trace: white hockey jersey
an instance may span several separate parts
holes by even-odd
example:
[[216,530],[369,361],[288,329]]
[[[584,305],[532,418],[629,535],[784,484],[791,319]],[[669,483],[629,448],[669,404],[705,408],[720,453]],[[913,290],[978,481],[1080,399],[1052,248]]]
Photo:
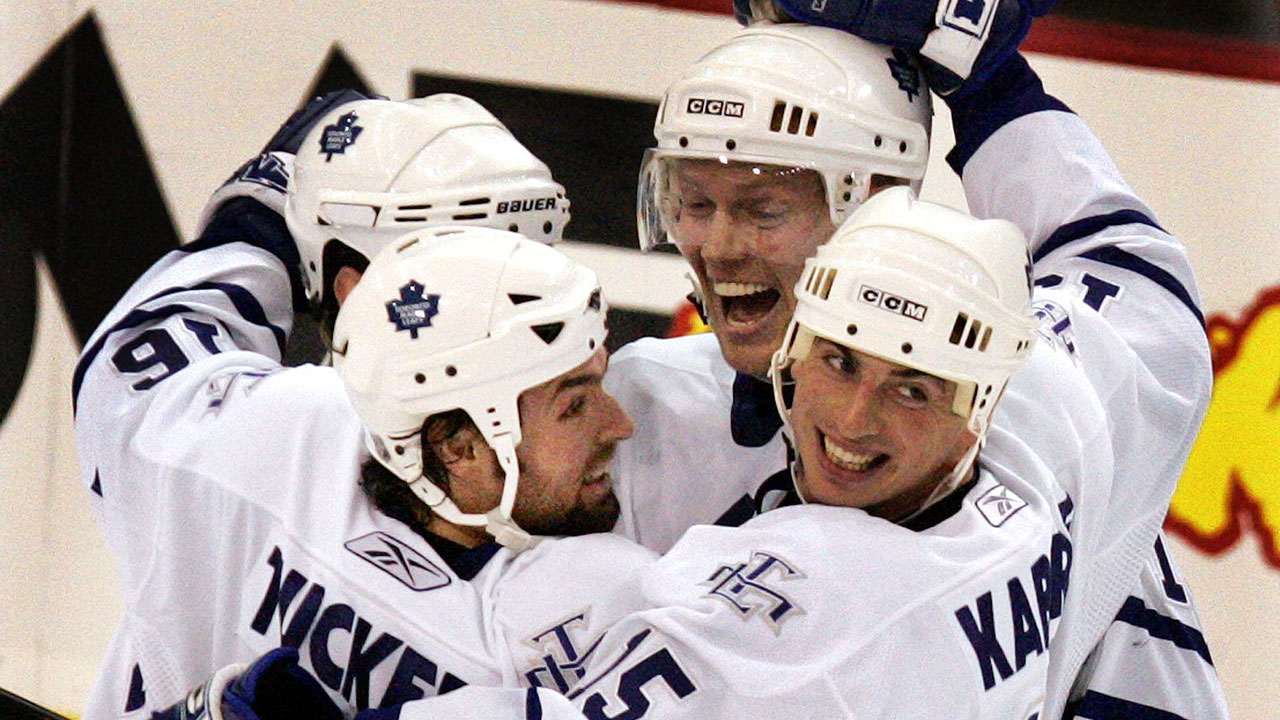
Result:
[[[1144,705],[1186,717],[1225,717],[1225,702],[1208,656],[1168,637],[1203,637],[1189,599],[1172,601],[1163,592],[1164,576],[1153,549],[1158,529],[1209,398],[1211,372],[1194,282],[1182,247],[1155,224],[1151,214],[1124,183],[1102,147],[1078,117],[1058,109],[1017,116],[983,140],[962,170],[971,211],[980,216],[1009,218],[1028,234],[1035,257],[1035,300],[1049,344],[1084,370],[1084,382],[1061,397],[1048,396],[1040,384],[1042,352],[1013,378],[993,418],[994,428],[980,463],[1023,446],[1050,466],[1080,453],[1080,428],[1050,427],[1037,417],[1037,406],[1095,401],[1103,407],[1116,467],[1094,466],[1086,476],[1054,478],[1077,502],[1086,563],[1071,579],[1077,622],[1058,649],[1048,710],[1056,718],[1084,659],[1113,618],[1117,624],[1094,653],[1127,661],[1089,664],[1073,694],[1084,718],[1082,696],[1137,712]],[[747,495],[764,478],[786,467],[778,419],[758,416],[772,402],[765,386],[733,375],[710,335],[692,338],[638,341],[614,355],[606,386],[637,419],[637,433],[619,447],[615,474],[624,511],[617,530],[662,553],[687,526],[741,518]],[[1161,641],[1117,654],[1105,647],[1126,642],[1134,631]],[[1116,615],[1122,608],[1138,606],[1148,612]]]
[[432,536],[430,541],[375,509],[358,487],[359,466],[366,457],[359,422],[333,369],[310,366],[283,369],[278,362],[293,315],[283,263],[265,250],[237,241],[212,247],[189,246],[166,255],[134,285],[88,342],[75,375],[76,433],[83,480],[119,570],[125,611],[84,718],[142,716],[176,701],[221,666],[250,660],[281,644],[298,647],[302,662],[334,695],[358,708],[400,703],[470,684],[567,688],[576,681],[595,637],[636,605],[635,570],[649,563],[653,554],[611,534],[547,541],[517,556],[493,544],[467,550]]

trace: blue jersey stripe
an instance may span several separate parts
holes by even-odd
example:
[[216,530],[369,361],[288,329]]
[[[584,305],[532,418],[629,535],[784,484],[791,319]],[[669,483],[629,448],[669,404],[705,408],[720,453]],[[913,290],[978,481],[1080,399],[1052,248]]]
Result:
[[1116,620],[1145,630],[1153,637],[1174,643],[1177,647],[1195,652],[1209,665],[1214,664],[1206,641],[1201,631],[1176,619],[1163,615],[1147,607],[1142,599],[1130,595],[1117,615]]
[[1202,312],[1184,285],[1169,272],[1134,254],[1114,246],[1104,246],[1082,253],[1080,257],[1134,272],[1147,278],[1172,294],[1189,309],[1202,327],[1205,323]]
[[1033,262],[1037,262],[1055,250],[1071,242],[1085,238],[1112,227],[1131,224],[1139,224],[1146,225],[1165,232],[1152,218],[1137,210],[1125,209],[1102,215],[1087,217],[1061,226],[1045,240],[1033,255]]
[[[1115,246],[1102,246],[1081,253],[1079,257],[1128,270],[1142,275],[1171,293],[1191,311],[1200,324],[1205,325],[1202,312],[1185,286],[1172,274],[1147,260],[1139,256]],[[1132,224],[1141,224],[1165,232],[1156,222],[1145,214],[1135,210],[1121,210],[1112,213],[1085,218],[1062,226],[1041,244],[1033,255],[1033,262],[1038,262],[1051,253],[1071,243],[1091,236],[1109,228]]]
[[[184,292],[214,289],[223,292],[230,300],[238,313],[251,323],[270,329],[274,335],[280,354],[284,353],[286,338],[284,330],[270,323],[262,306],[249,291],[238,285],[227,283],[208,282],[189,287],[177,287],[169,288],[150,297],[145,302]],[[189,305],[173,304],[150,310],[133,310],[101,336],[83,355],[78,362],[73,375],[72,390],[73,414],[77,406],[79,391],[88,368],[102,349],[108,339],[116,332],[135,328],[145,323],[163,319],[179,313],[193,312]]]
[[1178,714],[1130,701],[1089,690],[1079,702],[1068,706],[1064,715],[1066,719],[1077,718],[1083,720],[1188,720]]

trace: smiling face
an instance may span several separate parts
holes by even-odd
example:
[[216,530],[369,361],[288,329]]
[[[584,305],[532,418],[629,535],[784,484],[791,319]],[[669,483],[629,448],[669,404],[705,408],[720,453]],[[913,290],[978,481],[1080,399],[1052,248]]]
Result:
[[803,468],[796,485],[807,501],[822,504],[861,508],[875,516],[896,520],[916,511],[976,441],[964,418],[952,411],[957,385],[951,382],[816,338],[807,356],[792,366],[795,394],[790,419]]
[[601,384],[607,364],[607,355],[602,347],[589,361],[551,381],[525,391],[519,398],[522,440],[516,451],[521,477],[512,517],[529,533],[541,535],[574,535],[611,530],[619,515],[619,505],[607,470],[618,442],[631,436],[634,426],[630,418]]
[[735,370],[764,378],[773,352],[780,346],[795,305],[794,287],[803,270],[804,261],[834,233],[820,175],[811,170],[734,162],[683,159],[672,161],[663,205],[666,227],[697,276],[704,293],[705,309],[726,360]]

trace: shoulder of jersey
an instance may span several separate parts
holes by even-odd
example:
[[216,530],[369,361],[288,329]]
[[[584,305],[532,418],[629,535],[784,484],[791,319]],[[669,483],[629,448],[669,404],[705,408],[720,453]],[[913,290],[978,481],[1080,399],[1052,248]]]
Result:
[[717,376],[725,372],[732,379],[732,371],[724,360],[714,335],[708,333],[672,338],[642,338],[627,344],[610,356],[610,372],[616,375],[638,375],[650,370],[674,371],[692,374]]

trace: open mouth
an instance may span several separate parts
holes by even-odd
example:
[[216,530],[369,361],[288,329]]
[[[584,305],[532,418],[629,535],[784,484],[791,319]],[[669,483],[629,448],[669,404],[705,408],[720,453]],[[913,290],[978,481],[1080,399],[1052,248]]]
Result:
[[882,453],[854,453],[839,447],[828,437],[823,434],[823,442],[826,458],[835,466],[842,469],[858,472],[865,472],[879,467],[889,460],[889,455]]
[[725,319],[731,323],[742,324],[749,324],[757,321],[770,313],[781,298],[781,293],[776,289],[763,284],[732,282],[714,282],[712,288],[721,301]]

